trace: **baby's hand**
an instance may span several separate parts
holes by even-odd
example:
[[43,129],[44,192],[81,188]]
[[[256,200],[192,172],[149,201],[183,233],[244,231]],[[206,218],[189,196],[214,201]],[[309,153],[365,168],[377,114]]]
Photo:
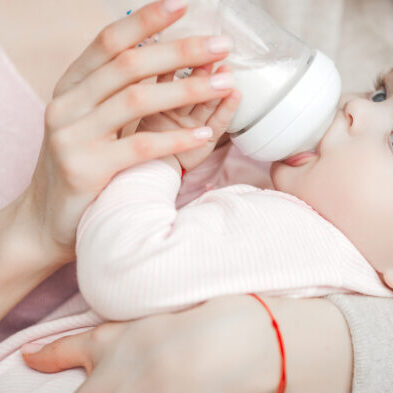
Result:
[[[217,143],[223,135],[228,129],[241,100],[241,95],[239,91],[233,90],[231,94],[222,100],[216,100],[193,106],[185,107],[163,113],[156,114],[142,119],[138,127],[138,131],[151,131],[155,132],[171,130],[178,128],[197,128],[206,126],[212,128],[213,135],[206,144],[201,147],[175,155],[184,169],[188,171],[196,167],[206,159],[216,147]],[[212,65],[195,69],[191,76],[206,76],[212,72]],[[167,82],[173,80],[173,74],[163,76],[158,78],[157,83]],[[216,73],[231,72],[230,68],[224,65],[218,68]]]

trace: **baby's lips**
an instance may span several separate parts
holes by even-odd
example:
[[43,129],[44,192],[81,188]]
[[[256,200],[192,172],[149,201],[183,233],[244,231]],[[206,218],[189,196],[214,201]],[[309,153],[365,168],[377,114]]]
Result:
[[313,152],[302,152],[281,161],[285,164],[294,167],[301,166],[307,163],[312,159],[317,156],[317,154]]

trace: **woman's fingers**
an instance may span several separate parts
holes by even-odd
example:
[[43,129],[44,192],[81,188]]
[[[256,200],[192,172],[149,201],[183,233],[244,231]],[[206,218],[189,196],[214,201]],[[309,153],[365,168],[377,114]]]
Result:
[[[159,112],[163,112],[183,106],[202,102],[224,97],[231,93],[234,83],[234,76],[230,73],[226,73],[204,78],[189,78],[168,83],[152,84],[141,84],[133,85],[107,100],[86,116],[71,126],[66,129],[68,137],[80,140],[86,139],[87,140],[103,138],[115,132],[131,121]],[[81,130],[89,130],[90,132],[81,133]]]
[[40,349],[36,345],[38,344],[27,344],[22,347],[21,351],[24,359],[28,366],[41,372],[52,373],[76,367],[84,367],[89,375],[93,367],[93,363],[88,350],[88,346],[89,332],[85,332],[80,334],[64,337],[49,344],[44,346]]
[[57,85],[54,92],[54,97],[56,97],[69,89],[82,80],[93,71],[109,61],[126,49],[135,46],[146,38],[162,30],[176,21],[184,14],[186,5],[186,0],[182,2],[175,2],[172,0],[162,0],[147,5],[136,12],[105,27],[98,35],[91,45],[88,46],[82,54],[69,68]]
[[[69,123],[91,111],[95,106],[129,85],[153,76],[168,73],[191,65],[196,66],[221,60],[226,56],[231,47],[231,41],[225,37],[192,37],[172,42],[146,46],[139,48],[125,50],[113,60],[91,73],[79,84],[62,96],[57,98],[63,107],[69,109],[64,111],[63,115],[64,121]],[[206,72],[202,73],[198,76],[207,76]],[[214,44],[221,41],[221,45]]]
[[[210,75],[212,71],[214,65],[215,64],[211,63],[199,67],[194,69],[192,72],[191,77],[202,77]],[[191,113],[195,106],[196,105],[189,105],[191,106],[187,106],[179,108],[173,111],[173,114],[177,117],[175,118],[187,117]]]
[[113,167],[110,169],[118,172],[142,162],[193,149],[203,146],[213,136],[213,131],[207,127],[203,127],[192,130],[180,130],[160,132],[139,132],[130,137],[122,138],[105,147],[101,154],[102,159],[112,163]]
[[[135,387],[134,379],[136,379],[135,374],[138,374],[140,367],[140,360],[144,358],[140,357],[136,360],[131,348],[129,346],[127,355],[119,361],[114,355],[112,358],[107,358],[95,368],[91,374],[79,388],[75,393],[120,393],[125,385],[127,393],[139,393],[142,391]],[[159,393],[160,389],[154,392],[155,393]],[[119,343],[114,343],[115,347]],[[148,374],[145,378],[149,378]],[[152,393],[151,391],[146,393]]]
[[75,393],[113,393],[117,392],[113,390],[116,385],[122,383],[113,379],[117,377],[117,375],[115,375],[116,369],[112,370],[115,371],[111,373],[107,373],[108,365],[104,371],[100,370],[99,368],[95,369],[89,377],[78,389]]

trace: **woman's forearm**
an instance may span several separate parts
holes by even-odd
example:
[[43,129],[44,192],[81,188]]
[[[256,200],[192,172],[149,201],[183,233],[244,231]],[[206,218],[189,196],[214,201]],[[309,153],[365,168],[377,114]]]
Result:
[[[214,299],[194,311],[199,333],[195,335],[199,350],[197,361],[202,364],[211,358],[212,364],[219,364],[222,375],[215,369],[217,383],[230,381],[238,392],[257,391],[263,393],[275,392],[279,384],[281,369],[281,360],[277,338],[268,314],[258,301],[250,296],[232,296]],[[338,308],[326,299],[264,298],[279,324],[283,336],[286,354],[287,388],[286,393],[302,393],[306,392],[319,393],[351,393],[353,363],[351,337],[345,320]],[[209,326],[209,334],[203,333],[204,325]],[[233,374],[232,378],[225,377]]]
[[20,301],[31,291],[55,271],[62,266],[62,258],[60,249],[55,247],[40,231],[39,219],[36,214],[29,189],[12,203],[0,211],[0,320],[4,317],[10,309]]
[[[276,392],[280,380],[281,362],[277,338],[268,314],[256,299],[250,296],[238,295],[216,298],[180,313],[162,314],[129,322],[104,324],[90,332],[62,338],[33,353],[24,351],[27,364],[39,371],[52,372],[82,366],[89,370],[89,376],[83,387],[92,392],[99,385],[105,391],[156,392],[159,385],[164,392],[186,391],[191,385],[198,392],[214,391],[229,393],[257,392],[266,393]],[[351,388],[352,371],[352,353],[350,336],[343,317],[338,309],[329,301],[322,299],[306,299],[264,298],[278,321],[284,338],[287,357],[287,393],[349,393]],[[113,379],[113,359],[122,367]],[[138,369],[132,368],[132,364],[138,364]]]

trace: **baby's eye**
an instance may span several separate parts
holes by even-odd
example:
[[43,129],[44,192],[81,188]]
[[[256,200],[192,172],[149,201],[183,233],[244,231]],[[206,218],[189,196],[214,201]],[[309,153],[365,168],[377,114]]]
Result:
[[385,88],[381,88],[381,89],[375,92],[371,97],[372,101],[377,102],[381,102],[386,100],[387,99],[387,95],[386,90]]

